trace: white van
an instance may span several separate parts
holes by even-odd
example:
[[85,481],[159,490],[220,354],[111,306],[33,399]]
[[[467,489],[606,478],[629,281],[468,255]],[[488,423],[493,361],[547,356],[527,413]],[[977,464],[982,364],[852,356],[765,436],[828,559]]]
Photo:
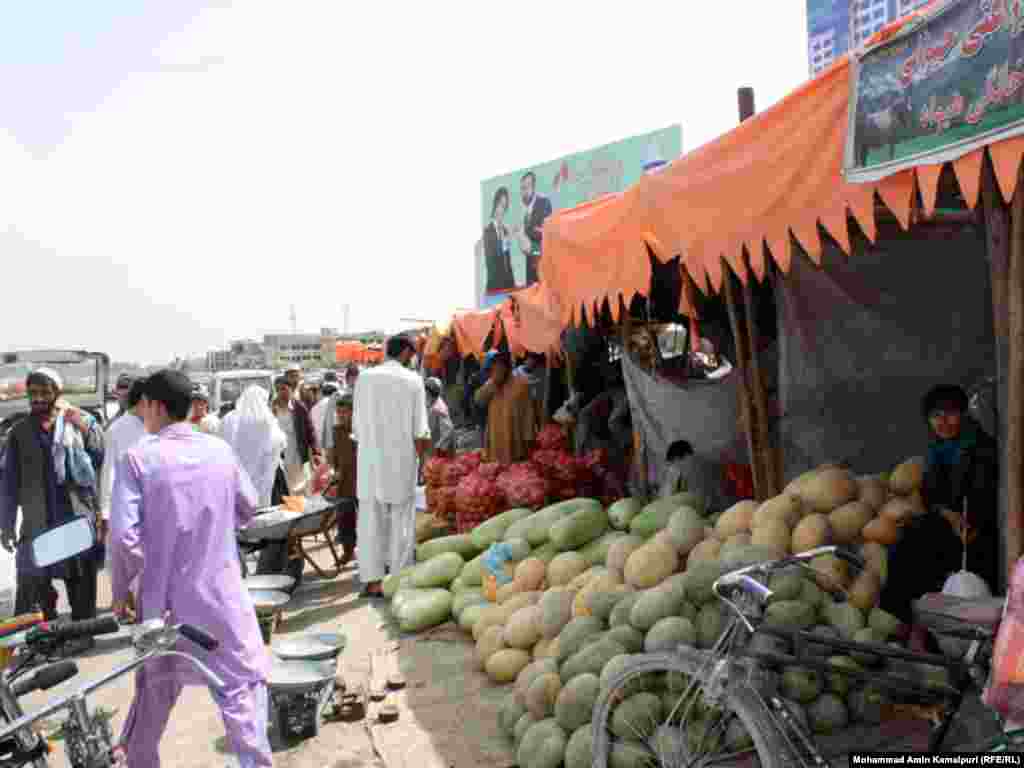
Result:
[[222,415],[221,411],[226,406],[232,406],[246,388],[252,385],[256,385],[266,390],[272,399],[276,393],[274,386],[275,373],[270,370],[233,370],[214,373],[210,387],[210,412]]

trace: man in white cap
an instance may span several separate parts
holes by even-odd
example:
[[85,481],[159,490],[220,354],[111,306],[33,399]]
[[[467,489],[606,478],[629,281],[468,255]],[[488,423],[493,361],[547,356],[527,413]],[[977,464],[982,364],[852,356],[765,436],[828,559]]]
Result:
[[[10,430],[0,493],[0,544],[9,552],[17,551],[16,614],[26,613],[39,605],[49,620],[56,619],[56,594],[51,585],[52,578],[65,580],[74,621],[96,617],[97,591],[97,569],[103,548],[98,547],[60,564],[41,570],[32,566],[28,545],[34,537],[46,530],[78,516],[85,516],[95,523],[98,510],[98,472],[104,457],[103,434],[96,420],[87,413],[58,402],[63,384],[58,372],[48,368],[40,368],[27,376],[26,388],[31,412]],[[20,538],[16,538],[17,509],[21,507]]]

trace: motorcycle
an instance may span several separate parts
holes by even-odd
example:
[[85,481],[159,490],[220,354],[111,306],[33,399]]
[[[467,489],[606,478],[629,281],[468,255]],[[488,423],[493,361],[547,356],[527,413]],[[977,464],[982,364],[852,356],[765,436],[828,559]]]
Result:
[[[138,625],[133,635],[136,658],[27,715],[23,713],[17,698],[35,690],[47,690],[73,677],[79,671],[73,661],[65,661],[38,668],[31,677],[18,682],[33,657],[49,657],[63,644],[72,640],[117,632],[121,628],[113,616],[85,621],[45,624],[29,629],[24,638],[25,659],[16,664],[10,674],[0,676],[0,713],[4,722],[0,726],[0,768],[47,768],[50,746],[33,726],[53,714],[68,710],[62,729],[68,763],[71,768],[113,768],[124,765],[123,752],[115,745],[108,719],[89,712],[87,697],[99,689],[105,687],[154,658],[176,656],[186,659],[197,667],[212,689],[223,689],[224,682],[196,658],[174,649],[176,641],[183,636],[209,652],[217,649],[219,642],[200,629],[186,624],[169,624],[158,618]],[[95,537],[91,524],[83,517],[42,534],[31,542],[31,555],[36,567],[46,567],[86,551],[94,545]]]

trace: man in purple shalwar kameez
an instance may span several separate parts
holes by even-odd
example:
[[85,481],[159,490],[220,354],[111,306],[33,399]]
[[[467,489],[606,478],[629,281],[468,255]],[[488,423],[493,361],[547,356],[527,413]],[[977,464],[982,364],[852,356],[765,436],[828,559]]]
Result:
[[[225,682],[224,690],[211,692],[221,710],[229,744],[243,768],[273,766],[267,733],[268,697],[266,683],[269,661],[249,594],[243,583],[235,532],[252,518],[257,502],[257,493],[226,442],[193,430],[186,420],[192,402],[189,378],[177,371],[161,371],[148,379],[141,408],[149,435],[125,453],[117,467],[111,514],[110,564],[115,613],[125,614],[131,580],[140,575],[137,609],[139,622],[163,617],[167,612],[172,623],[188,623],[203,629],[219,641],[219,648],[210,654],[188,640],[179,641],[180,648],[206,664]],[[135,696],[122,737],[130,768],[159,768],[158,748],[172,709],[184,685],[206,683],[186,660],[164,657],[149,662],[137,672]]]

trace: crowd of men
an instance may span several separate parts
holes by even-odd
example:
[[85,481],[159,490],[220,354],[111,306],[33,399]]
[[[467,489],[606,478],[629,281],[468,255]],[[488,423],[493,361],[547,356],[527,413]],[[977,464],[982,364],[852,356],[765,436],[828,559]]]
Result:
[[[244,587],[236,532],[253,518],[261,501],[244,463],[225,437],[221,418],[209,412],[209,395],[180,372],[166,369],[143,379],[117,381],[121,408],[104,434],[97,419],[61,399],[63,383],[57,371],[41,367],[26,378],[30,413],[12,428],[5,448],[0,498],[0,544],[16,555],[16,611],[25,614],[38,606],[49,620],[57,619],[56,578],[65,581],[74,620],[97,616],[97,573],[105,561],[110,571],[114,612],[127,622],[161,618],[171,610],[172,620],[201,626],[220,640],[219,649],[208,653],[185,639],[180,643],[226,681],[223,689],[212,692],[221,710],[230,745],[244,766],[272,765],[266,734],[268,659],[248,590]],[[430,451],[451,449],[452,431],[438,381],[426,381],[409,366],[416,353],[412,340],[400,335],[387,342],[387,361],[363,373],[349,367],[342,383],[333,375],[303,381],[301,369],[288,369],[264,399],[285,438],[276,459],[276,496],[305,493],[325,461],[332,469],[341,508],[338,536],[350,561],[359,542],[359,572],[367,599],[380,595],[383,575],[413,562],[415,543],[415,493],[421,462]],[[171,659],[148,665],[138,672],[135,698],[122,735],[129,764],[159,766],[158,744],[183,685],[196,683],[186,667]],[[27,544],[39,533],[83,514],[96,523],[97,543],[91,551],[44,570],[33,567]],[[92,642],[87,639],[68,649],[71,655],[85,650]]]

